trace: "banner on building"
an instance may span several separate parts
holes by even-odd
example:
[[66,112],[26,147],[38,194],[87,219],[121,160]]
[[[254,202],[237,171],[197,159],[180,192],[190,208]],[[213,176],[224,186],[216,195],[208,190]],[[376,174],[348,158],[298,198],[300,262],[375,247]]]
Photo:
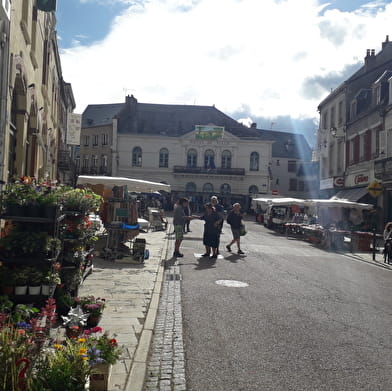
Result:
[[206,125],[195,125],[196,134],[195,138],[198,139],[213,140],[221,138],[223,138],[224,131],[224,127],[220,126]]
[[41,11],[48,12],[55,11],[56,9],[56,0],[37,0],[37,9]]
[[68,113],[67,120],[67,135],[66,144],[69,145],[80,145],[81,124],[82,116],[81,114],[72,113]]

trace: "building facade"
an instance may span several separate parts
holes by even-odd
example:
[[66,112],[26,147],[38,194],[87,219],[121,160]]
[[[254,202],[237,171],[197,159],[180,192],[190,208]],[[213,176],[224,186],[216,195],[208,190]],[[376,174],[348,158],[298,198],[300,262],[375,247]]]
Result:
[[[390,115],[391,101],[392,51],[392,43],[387,35],[380,52],[376,54],[374,49],[367,49],[363,66],[322,101],[318,107],[320,114],[320,126],[318,132],[318,147],[316,155],[320,164],[320,190],[325,197],[334,196],[355,201],[371,203],[381,211],[379,230],[387,219],[392,218],[392,213],[390,205],[390,189],[388,183],[388,175],[385,176],[385,169],[388,165],[389,157],[391,152],[388,146],[388,139],[392,130]],[[382,191],[372,191],[381,187]]]
[[66,125],[67,112],[73,111],[75,105],[70,86],[63,81],[56,32],[55,1],[43,1],[39,0],[29,1],[13,1],[10,10],[10,25],[8,67],[8,82],[6,98],[6,121],[4,125],[4,139],[2,163],[3,170],[1,179],[5,182],[11,181],[22,176],[31,176],[41,180],[59,180],[58,164],[59,152],[62,147]]
[[[272,151],[282,149],[282,165],[291,165],[292,176],[296,178],[298,168],[303,161],[299,151],[305,148],[310,162],[311,151],[303,137],[257,129],[255,124],[248,128],[211,106],[168,105],[139,103],[133,96],[127,96],[124,104],[89,105],[83,113],[80,153],[76,160],[80,173],[121,176],[167,183],[171,185],[173,199],[186,195],[198,209],[214,194],[218,195],[226,206],[239,201],[245,208],[249,207],[251,196],[271,193],[271,187],[273,156]],[[294,186],[290,178],[290,170],[283,170],[281,174],[283,179],[279,186],[282,194],[287,193],[298,196],[305,188]],[[287,142],[289,147],[274,147]],[[294,189],[290,189],[290,182]]]

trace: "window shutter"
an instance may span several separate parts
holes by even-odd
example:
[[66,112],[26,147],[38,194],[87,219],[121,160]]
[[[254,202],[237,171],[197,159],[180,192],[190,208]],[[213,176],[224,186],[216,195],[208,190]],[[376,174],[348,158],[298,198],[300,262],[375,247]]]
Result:
[[366,161],[368,161],[372,159],[371,157],[372,145],[372,132],[371,130],[367,130],[365,137],[364,153],[364,157]]
[[350,164],[350,142],[348,141],[346,141],[346,166],[347,168]]
[[360,144],[360,137],[358,136],[357,135],[354,139],[354,153],[353,158],[354,156],[353,162],[354,164],[358,164],[359,160]]

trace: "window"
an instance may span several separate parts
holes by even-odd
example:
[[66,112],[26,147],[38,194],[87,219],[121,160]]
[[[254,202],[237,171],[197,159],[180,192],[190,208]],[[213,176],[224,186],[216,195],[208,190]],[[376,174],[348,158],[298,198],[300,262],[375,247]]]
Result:
[[338,125],[341,125],[343,122],[343,101],[340,101],[338,104]]
[[227,169],[231,168],[231,162],[232,158],[231,156],[231,152],[227,150],[225,150],[222,152],[221,159],[221,167],[223,168],[227,168]]
[[214,169],[216,168],[214,160],[214,152],[211,150],[206,150],[204,156],[204,168],[209,169]]
[[196,168],[197,166],[197,151],[194,149],[190,149],[187,153],[187,167],[192,168]]
[[159,153],[159,167],[168,167],[168,164],[169,152],[167,148],[162,148]]
[[278,160],[280,159],[276,160],[276,166],[280,166],[280,160]]
[[365,159],[365,136],[364,134],[360,136],[359,141],[359,161],[364,161]]
[[90,136],[89,135],[85,135],[84,137],[83,135],[84,141],[84,146],[89,146],[89,140]]
[[334,127],[335,125],[335,107],[331,107],[330,116],[330,127]]
[[299,181],[298,184],[298,190],[301,191],[305,191],[305,185],[304,181]]
[[297,191],[297,179],[295,178],[290,178],[289,183],[289,191]]
[[259,169],[259,154],[256,152],[252,152],[250,156],[250,171],[258,171]]
[[279,178],[276,178],[275,184],[278,185],[279,185]]
[[289,160],[288,163],[288,172],[296,172],[297,168],[297,164],[295,163],[298,163],[294,160]]
[[94,168],[98,167],[98,159],[97,155],[92,155],[92,167]]
[[101,167],[103,168],[107,168],[108,162],[107,157],[106,155],[102,155],[101,158]]
[[213,185],[210,183],[205,183],[203,186],[203,192],[206,193],[212,193],[214,192]]
[[109,139],[108,134],[103,134],[101,135],[102,145],[108,145],[109,140],[107,139]]
[[326,111],[323,113],[323,117],[322,124],[323,129],[327,129],[327,125],[328,111]]
[[231,188],[229,184],[226,183],[221,185],[220,191],[222,195],[229,194],[231,193]]
[[185,187],[185,191],[188,193],[192,193],[196,192],[196,184],[192,182],[188,182]]
[[93,135],[93,146],[98,146],[99,136],[97,135]]
[[258,187],[255,185],[253,185],[249,187],[249,193],[250,195],[254,194],[258,194],[259,192]]
[[76,157],[75,160],[75,164],[77,169],[81,168],[80,167],[80,157]]
[[89,166],[89,156],[87,155],[86,154],[83,158],[83,168],[88,168]]
[[142,150],[140,147],[136,147],[133,149],[132,156],[132,166],[135,167],[141,167],[142,165]]

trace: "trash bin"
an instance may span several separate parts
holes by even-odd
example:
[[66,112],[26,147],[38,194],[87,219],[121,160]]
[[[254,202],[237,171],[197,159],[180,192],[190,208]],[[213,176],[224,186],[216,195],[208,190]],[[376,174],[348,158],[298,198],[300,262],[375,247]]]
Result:
[[371,252],[372,236],[374,234],[367,232],[353,232],[351,238],[352,253],[353,252],[361,251],[364,252]]

